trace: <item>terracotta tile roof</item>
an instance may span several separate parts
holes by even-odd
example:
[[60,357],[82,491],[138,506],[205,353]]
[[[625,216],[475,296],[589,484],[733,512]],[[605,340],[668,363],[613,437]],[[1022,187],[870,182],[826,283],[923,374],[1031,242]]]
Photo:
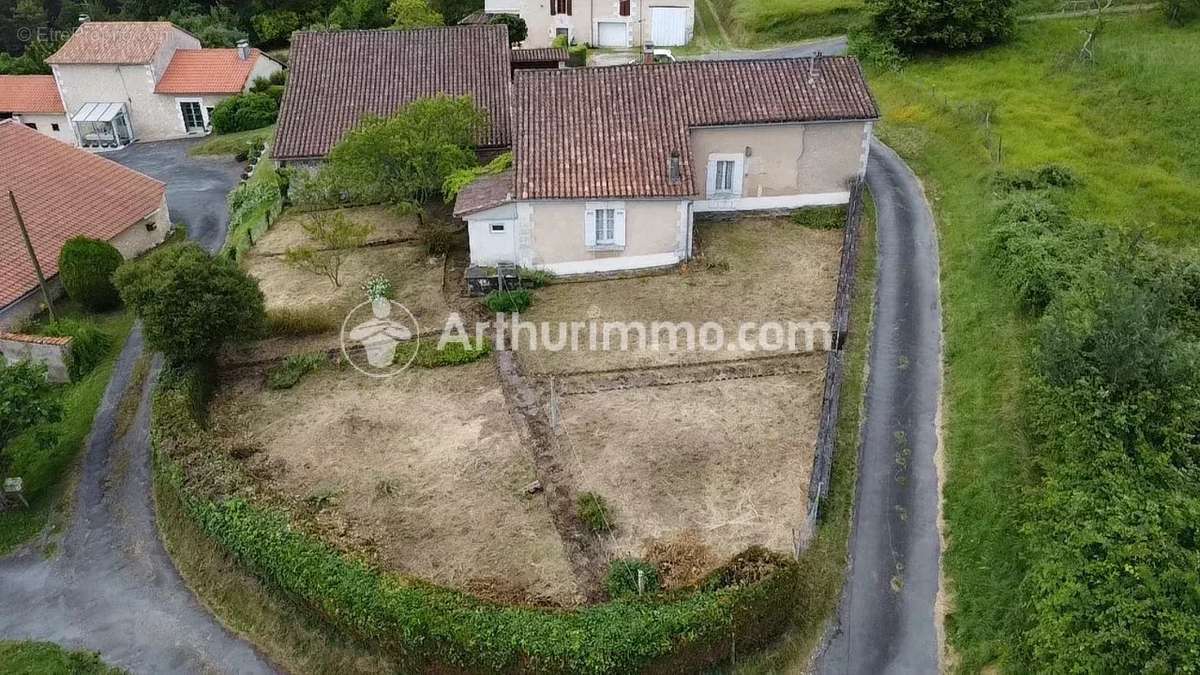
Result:
[[569,58],[568,50],[565,48],[529,48],[527,49],[515,49],[511,50],[511,62],[516,63],[543,62],[549,61],[566,62]]
[[56,346],[64,346],[68,344],[72,341],[72,337],[55,337],[21,334],[0,331],[0,340],[5,340],[29,344],[36,344]]
[[0,307],[6,306],[36,287],[36,276],[27,256],[16,220],[8,201],[7,190],[14,192],[43,272],[49,277],[57,273],[57,258],[62,245],[71,237],[81,235],[104,240],[111,239],[159,209],[166,189],[162,183],[94,154],[70,146],[12,121],[0,121],[0,282]]
[[[519,70],[514,72],[514,123],[515,191],[518,199],[649,197],[691,196],[693,192],[693,161],[690,156],[689,129],[702,126],[873,119],[880,115],[858,61],[850,56],[810,59],[726,61],[695,61],[649,66],[640,65],[564,70]],[[668,169],[672,153],[679,153],[682,179],[671,182]]]
[[173,30],[181,30],[168,22],[90,21],[79,26],[68,41],[54,54],[44,60],[50,64],[146,64],[151,62],[158,50]]
[[493,176],[480,177],[458,193],[454,206],[453,216],[460,217],[499,206],[511,200],[512,196],[513,172],[509,170]]
[[29,113],[64,113],[64,108],[53,76],[43,75],[0,75],[0,112]]
[[498,25],[441,27],[405,31],[389,30],[322,32],[300,32],[293,35],[289,61],[290,77],[282,103],[273,157],[280,159],[321,158],[366,115],[389,116],[412,101],[438,94],[459,95],[469,94],[490,116],[490,126],[479,142],[480,146],[509,146],[511,92],[509,50],[506,27]]
[[236,48],[211,48],[209,49],[177,50],[155,89],[156,94],[236,94],[242,92],[251,71],[261,54],[260,50],[252,49],[248,59],[240,59]]

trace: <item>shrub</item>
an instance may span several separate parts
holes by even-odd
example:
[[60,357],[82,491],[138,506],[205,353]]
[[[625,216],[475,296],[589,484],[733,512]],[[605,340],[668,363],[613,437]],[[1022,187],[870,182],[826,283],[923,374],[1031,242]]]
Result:
[[267,388],[275,390],[290,389],[298,383],[305,375],[318,369],[328,361],[324,354],[315,353],[289,356],[281,363],[269,369],[267,373]]
[[[486,339],[477,344],[464,344],[460,342],[449,342],[440,348],[434,343],[428,341],[410,342],[398,346],[394,362],[402,364],[411,360],[413,365],[427,369],[468,364],[485,357],[491,353],[492,347],[491,342]],[[416,350],[415,357],[412,350]]]
[[454,247],[456,235],[453,229],[444,223],[430,222],[420,227],[417,234],[422,245],[430,256],[443,256],[448,254]]
[[309,239],[320,246],[305,245],[286,249],[284,259],[287,264],[301,270],[327,277],[335,287],[340,287],[340,271],[347,251],[364,246],[374,228],[371,224],[356,223],[349,219],[343,212],[335,211],[312,215],[302,226]]
[[578,45],[573,45],[568,48],[568,60],[567,65],[570,67],[583,67],[587,65],[587,61],[588,47],[582,43]]
[[[6,366],[0,359],[0,411],[4,411],[0,418],[0,476],[8,477],[6,471],[11,459],[4,453],[11,441],[25,432],[40,426],[56,424],[63,417],[62,401],[54,395],[54,389],[46,382],[46,367],[27,360]],[[44,448],[52,445],[53,439],[50,434],[45,434],[40,443]]]
[[616,527],[610,511],[603,497],[591,492],[583,492],[578,495],[576,502],[576,514],[580,521],[591,531],[596,533],[612,531]]
[[74,237],[66,242],[61,249],[58,262],[60,279],[68,296],[91,311],[104,311],[117,306],[121,300],[112,281],[112,276],[125,260],[122,254],[108,242],[82,237]]
[[494,313],[518,313],[526,310],[533,304],[533,296],[528,290],[520,290],[491,291],[483,299],[483,304]]
[[958,49],[977,47],[1001,41],[1010,36],[1015,30],[1013,0],[945,0],[914,2],[910,0],[866,0],[872,28],[876,35],[906,52],[915,50],[945,48]]
[[1056,188],[1066,189],[1075,187],[1079,184],[1079,180],[1075,173],[1067,167],[1050,164],[1037,169],[1013,172],[998,172],[993,180],[994,185],[1004,191],[1024,190],[1029,191]]
[[[630,597],[637,597],[643,594],[655,593],[661,589],[661,580],[658,568],[654,565],[643,560],[633,558],[615,559],[610,565],[605,578],[604,584],[608,597],[615,600]],[[638,583],[639,573],[642,583],[640,593]]]
[[907,57],[903,54],[895,44],[886,38],[870,30],[858,30],[849,34],[848,52],[864,63],[878,69],[895,72],[901,70],[907,61]]
[[508,39],[510,46],[523,42],[528,37],[528,28],[525,20],[518,15],[508,14],[496,14],[490,21],[491,24],[505,25],[508,32]]
[[1184,25],[1200,17],[1200,0],[1163,0],[1161,5],[1163,12],[1170,24],[1178,26]]
[[337,329],[338,323],[329,314],[325,308],[315,307],[306,308],[277,308],[266,311],[266,333],[272,337],[302,336],[326,333]]
[[541,288],[553,282],[556,276],[552,271],[527,268],[519,268],[518,273],[522,286],[529,288]]
[[219,103],[214,109],[211,115],[211,123],[216,133],[231,133],[262,128],[275,123],[278,112],[278,104],[272,96],[264,93],[248,93],[234,96]]
[[51,323],[42,331],[43,335],[58,337],[72,337],[70,357],[68,369],[71,380],[77,381],[87,375],[101,363],[109,353],[113,345],[113,337],[102,330],[92,322],[72,319],[61,319]]
[[396,29],[411,29],[444,25],[444,17],[432,8],[426,0],[392,0],[387,11],[393,22],[392,27]]
[[459,192],[480,177],[496,175],[511,168],[513,164],[513,152],[506,152],[499,155],[486,165],[460,169],[449,174],[444,181],[442,188],[444,201],[449,204],[453,203]]
[[260,335],[263,327],[264,299],[256,281],[240,269],[234,262],[223,257],[214,258],[194,243],[180,243],[158,249],[142,259],[122,265],[115,276],[115,283],[123,300],[143,322],[146,342],[153,349],[159,350],[174,364],[201,362],[213,358],[226,340],[241,340]]

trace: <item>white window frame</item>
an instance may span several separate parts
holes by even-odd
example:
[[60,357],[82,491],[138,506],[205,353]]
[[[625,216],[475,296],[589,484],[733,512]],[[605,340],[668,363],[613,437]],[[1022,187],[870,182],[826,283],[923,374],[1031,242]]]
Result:
[[[715,153],[708,156],[707,172],[706,177],[707,193],[708,199],[732,199],[741,197],[744,189],[745,163],[745,155],[736,153]],[[717,189],[718,168],[722,162],[732,162],[732,172],[730,176],[730,189]]]
[[488,230],[490,234],[497,235],[502,235],[507,233],[507,223],[504,221],[488,221]]
[[[584,216],[583,220],[585,245],[589,250],[604,251],[624,250],[626,241],[626,207],[624,201],[610,201],[606,202],[585,202]],[[612,236],[602,238],[598,221],[600,214],[610,210],[612,214]]]
[[204,128],[203,130],[206,134],[211,128],[211,124],[207,109],[202,98],[194,97],[189,97],[185,98],[175,98],[175,104],[176,110],[184,133],[189,133],[187,123],[182,110],[182,104],[187,103],[194,103],[199,107]]

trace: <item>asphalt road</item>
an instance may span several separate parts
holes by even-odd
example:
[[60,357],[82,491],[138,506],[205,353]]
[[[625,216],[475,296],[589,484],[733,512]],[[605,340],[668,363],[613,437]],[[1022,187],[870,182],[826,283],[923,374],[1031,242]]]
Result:
[[850,547],[850,568],[835,624],[817,661],[817,672],[837,675],[935,673],[939,670],[939,646],[935,614],[939,577],[940,540],[937,525],[940,493],[934,455],[938,446],[937,413],[941,387],[941,325],[938,251],[932,216],[916,176],[894,152],[876,140],[872,144],[867,179],[877,210],[878,263],[877,290],[856,501]]
[[846,53],[848,46],[846,36],[839,36],[834,38],[812,41],[781,47],[762,50],[735,50],[712,52],[695,58],[705,60],[734,60],[807,58],[819,53],[823,55],[841,55]]
[[[276,669],[249,644],[230,633],[203,608],[183,582],[162,545],[156,528],[148,434],[151,391],[157,364],[142,387],[138,412],[123,434],[118,432],[118,411],[125,391],[133,385],[135,366],[144,349],[140,327],[135,327],[123,348],[88,437],[70,517],[65,532],[31,544],[0,561],[0,638],[52,641],[66,647],[100,652],[106,661],[134,673],[272,673]],[[225,196],[237,181],[240,170],[230,159],[188,159],[185,149],[192,141],[136,145],[110,157],[166,182],[173,221],[187,224],[190,234],[211,250],[219,246],[226,230]],[[50,541],[58,544],[48,558],[44,552]]]

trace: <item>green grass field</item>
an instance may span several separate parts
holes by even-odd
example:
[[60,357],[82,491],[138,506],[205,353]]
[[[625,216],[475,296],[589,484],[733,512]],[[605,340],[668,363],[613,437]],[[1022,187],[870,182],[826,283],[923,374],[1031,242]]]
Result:
[[[78,382],[59,386],[58,392],[64,405],[64,418],[58,426],[59,439],[48,451],[38,447],[31,432],[15,439],[7,450],[14,457],[10,475],[23,477],[25,494],[30,504],[29,509],[0,512],[0,555],[35,536],[44,528],[60,497],[71,468],[90,430],[93,418],[102,397],[121,347],[132,325],[132,318],[124,312],[115,312],[97,317],[91,316],[113,339],[113,346],[107,359],[98,367]],[[60,317],[84,318],[89,316],[67,304],[58,308]]]
[[1200,90],[1193,81],[1200,64],[1200,26],[1184,29],[1168,28],[1156,14],[1113,20],[1102,37],[1096,66],[1076,62],[1082,22],[1061,21],[1023,24],[1017,39],[1003,47],[958,56],[916,61],[899,73],[874,73],[871,80],[885,114],[878,132],[921,173],[937,215],[940,235],[946,344],[946,447],[948,468],[944,507],[950,535],[945,561],[957,604],[947,623],[949,638],[970,673],[992,663],[1019,673],[1013,649],[1023,610],[1020,584],[1025,572],[1021,511],[1037,484],[1022,421],[1021,390],[1027,379],[1032,321],[1018,310],[1009,290],[993,275],[983,251],[992,197],[988,179],[998,168],[1017,169],[1055,163],[1069,167],[1085,181],[1072,193],[1071,214],[1101,227],[1139,229],[1157,241],[1196,256],[1200,238],[1195,205],[1200,198]]
[[88,652],[76,651],[67,651],[51,643],[43,642],[20,642],[0,641],[0,663],[3,671],[9,675],[121,675],[124,671],[104,664],[97,655]]
[[193,156],[220,155],[232,155],[244,149],[257,140],[269,143],[274,137],[276,126],[272,125],[261,129],[225,134],[213,134],[206,140],[189,149],[189,154]]

